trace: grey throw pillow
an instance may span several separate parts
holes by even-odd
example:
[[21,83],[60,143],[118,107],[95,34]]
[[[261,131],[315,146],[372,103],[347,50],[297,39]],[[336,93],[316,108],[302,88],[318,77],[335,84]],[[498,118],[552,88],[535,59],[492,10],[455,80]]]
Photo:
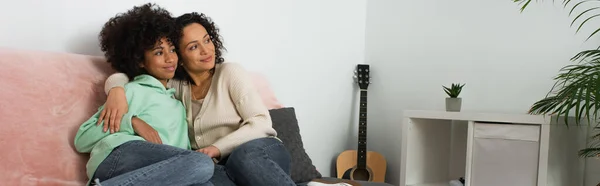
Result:
[[294,182],[299,183],[307,182],[317,178],[321,178],[322,176],[316,169],[307,153],[305,151],[300,133],[297,119],[295,113],[295,109],[292,107],[286,107],[288,108],[273,109],[269,111],[272,119],[273,127],[278,132],[278,138],[282,140],[286,148],[289,152],[291,156],[291,177]]

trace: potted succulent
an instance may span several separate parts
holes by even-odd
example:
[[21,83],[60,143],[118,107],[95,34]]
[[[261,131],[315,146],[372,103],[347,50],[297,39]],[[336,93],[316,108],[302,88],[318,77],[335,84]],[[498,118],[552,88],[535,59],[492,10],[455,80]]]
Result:
[[443,86],[443,89],[449,97],[447,97],[445,101],[446,105],[446,111],[454,112],[458,112],[461,110],[462,100],[459,96],[465,84],[456,84],[452,83],[450,87]]

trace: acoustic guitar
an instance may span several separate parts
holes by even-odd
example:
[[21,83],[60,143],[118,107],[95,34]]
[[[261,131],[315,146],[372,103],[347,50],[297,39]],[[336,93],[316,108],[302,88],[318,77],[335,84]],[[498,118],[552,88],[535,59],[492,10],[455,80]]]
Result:
[[354,72],[355,74],[354,78],[359,87],[360,91],[358,138],[358,146],[357,150],[347,150],[338,155],[336,162],[336,170],[338,178],[353,180],[379,182],[385,182],[386,166],[386,160],[380,153],[372,151],[367,151],[367,91],[369,84],[371,84],[369,75],[370,66],[367,64],[358,64]]

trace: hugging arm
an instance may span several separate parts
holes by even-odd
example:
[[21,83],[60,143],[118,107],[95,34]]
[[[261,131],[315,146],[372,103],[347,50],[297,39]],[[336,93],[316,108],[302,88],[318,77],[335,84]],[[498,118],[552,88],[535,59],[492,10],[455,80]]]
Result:
[[[78,152],[84,153],[88,153],[92,150],[96,143],[103,139],[105,137],[112,134],[101,130],[103,126],[96,125],[96,124],[100,117],[100,111],[98,111],[90,118],[81,125],[78,130],[75,137],[74,142],[75,147]],[[123,116],[120,122],[121,133],[124,133],[130,135],[134,135],[135,133],[131,121],[132,116],[135,114],[130,112]],[[132,92],[126,91],[127,96],[131,96]],[[103,105],[100,109],[104,109]]]
[[105,132],[110,130],[111,134],[120,130],[119,126],[122,118],[124,114],[128,112],[129,105],[127,101],[127,97],[125,93],[124,86],[130,81],[126,74],[122,73],[115,73],[108,77],[105,83],[104,91],[108,96],[105,105],[101,110],[100,114],[96,123],[96,125],[100,125],[104,120],[103,131]]
[[[122,73],[115,73],[108,77],[105,83],[105,92],[108,96],[104,107],[100,108],[99,116],[97,117],[96,122],[97,128],[102,128],[102,131],[106,133],[109,129],[111,134],[121,131],[121,126],[132,126],[134,133],[140,136],[150,142],[161,144],[162,142],[156,130],[154,129],[144,121],[131,114],[129,110],[130,101],[133,95],[130,93],[126,93],[124,86],[130,81],[126,74]],[[104,124],[101,127],[100,124]]]

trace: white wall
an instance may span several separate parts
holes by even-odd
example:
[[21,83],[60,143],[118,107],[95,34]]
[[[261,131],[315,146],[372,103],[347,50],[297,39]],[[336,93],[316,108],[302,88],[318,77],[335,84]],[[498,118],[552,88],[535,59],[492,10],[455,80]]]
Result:
[[[457,82],[466,83],[462,94],[464,111],[516,113],[526,113],[532,104],[545,96],[554,83],[552,79],[561,67],[568,64],[568,59],[585,47],[597,42],[593,40],[583,43],[584,39],[589,35],[589,31],[575,35],[575,29],[569,28],[570,20],[558,0],[555,6],[552,1],[531,4],[524,13],[520,13],[518,4],[508,1],[493,1],[471,0],[456,1],[438,0],[416,1],[375,0],[367,2],[366,61],[371,64],[373,83],[370,87],[369,128],[369,149],[381,152],[388,158],[388,182],[398,184],[399,174],[401,111],[405,109],[421,109],[444,110],[445,95],[441,86]],[[591,181],[592,173],[588,172],[588,181]]]
[[[351,120],[353,92],[352,73],[355,63],[362,63],[364,58],[366,5],[366,0],[310,0],[298,1],[258,0],[212,1],[206,0],[172,1],[162,0],[157,2],[175,15],[193,11],[203,12],[211,16],[221,28],[224,37],[229,59],[241,63],[249,69],[262,72],[269,78],[279,99],[287,106],[296,107],[301,130],[306,150],[324,176],[330,176],[332,160],[340,152],[344,150]],[[102,54],[98,46],[97,35],[104,22],[114,15],[146,1],[138,0],[104,0],[100,1],[56,0],[51,1],[21,0],[3,4],[0,8],[1,23],[0,30],[0,47],[6,47],[67,52],[96,55]]]

